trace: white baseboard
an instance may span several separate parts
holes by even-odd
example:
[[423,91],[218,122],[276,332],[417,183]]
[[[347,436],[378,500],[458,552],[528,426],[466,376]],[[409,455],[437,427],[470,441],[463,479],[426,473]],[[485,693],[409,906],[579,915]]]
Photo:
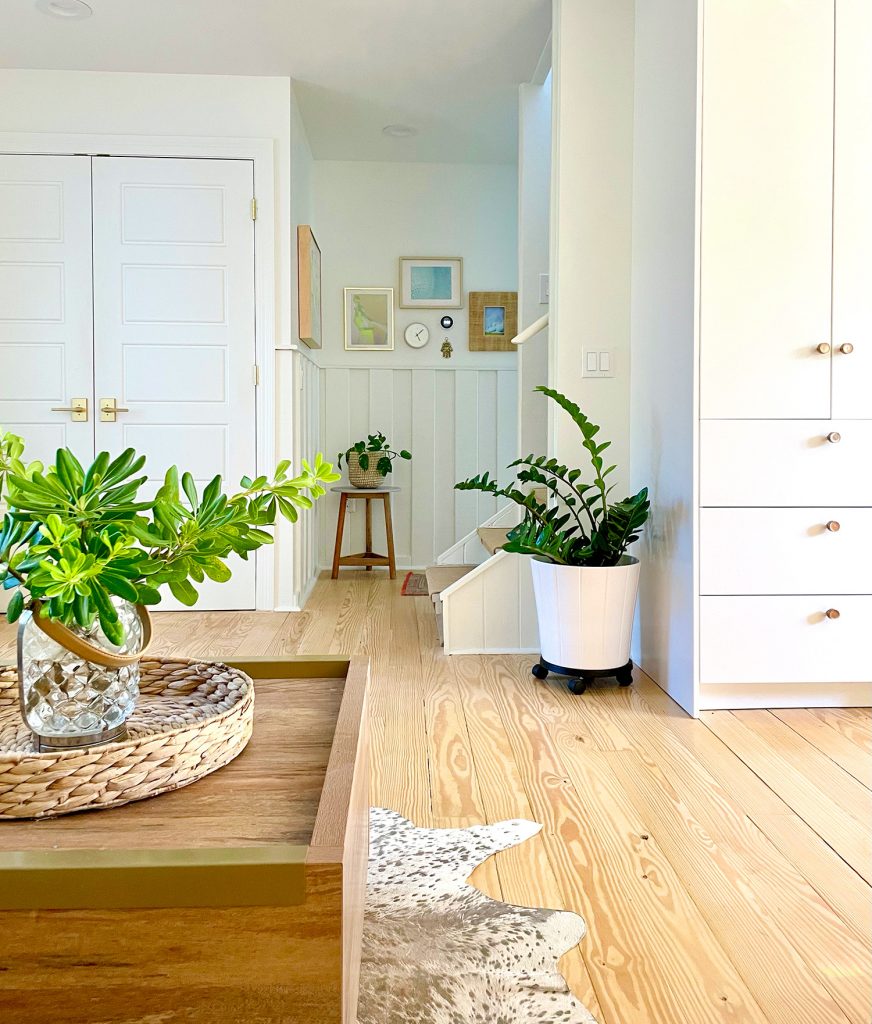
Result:
[[784,708],[837,707],[872,707],[872,683],[849,683],[795,684],[704,684],[699,687],[699,710],[726,710]]

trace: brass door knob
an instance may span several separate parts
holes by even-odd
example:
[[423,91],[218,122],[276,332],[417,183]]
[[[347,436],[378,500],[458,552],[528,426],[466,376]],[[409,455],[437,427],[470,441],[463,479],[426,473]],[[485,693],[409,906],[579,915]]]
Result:
[[851,342],[847,342],[839,345],[839,352],[843,354],[851,354],[854,350],[854,346]]
[[826,529],[831,532],[838,532],[841,527],[839,522],[834,520],[826,522]]
[[836,431],[832,431],[826,435],[826,440],[831,443],[836,443],[840,442],[841,438],[841,434]]
[[833,620],[840,618],[840,613],[836,608],[831,608],[826,611],[825,615],[828,619]]
[[816,347],[816,351],[821,354],[829,354],[831,350],[830,343],[822,342]]

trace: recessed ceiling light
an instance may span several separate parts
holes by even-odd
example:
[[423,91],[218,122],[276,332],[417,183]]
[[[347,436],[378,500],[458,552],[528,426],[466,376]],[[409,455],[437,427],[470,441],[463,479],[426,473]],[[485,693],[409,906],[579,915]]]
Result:
[[385,135],[398,138],[404,138],[413,136],[418,134],[418,130],[412,126],[401,124],[388,124],[381,129]]
[[54,17],[68,19],[83,19],[89,17],[93,14],[92,8],[82,0],[37,0],[36,5],[39,10]]

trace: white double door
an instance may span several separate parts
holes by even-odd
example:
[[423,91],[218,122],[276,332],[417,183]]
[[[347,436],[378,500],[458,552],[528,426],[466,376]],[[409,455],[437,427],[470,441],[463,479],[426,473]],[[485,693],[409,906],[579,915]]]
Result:
[[[150,489],[155,490],[170,464],[191,472],[200,487],[220,473],[231,488],[256,467],[254,224],[252,219],[253,169],[252,161],[70,156],[0,156],[0,424],[26,438],[28,457],[52,461],[57,447],[69,446],[84,463],[103,449],[115,454],[130,446],[146,456]],[[255,563],[234,559],[231,583],[203,586],[199,608],[255,608]],[[111,402],[119,410],[113,417],[100,413]],[[86,416],[69,410],[86,402]]]

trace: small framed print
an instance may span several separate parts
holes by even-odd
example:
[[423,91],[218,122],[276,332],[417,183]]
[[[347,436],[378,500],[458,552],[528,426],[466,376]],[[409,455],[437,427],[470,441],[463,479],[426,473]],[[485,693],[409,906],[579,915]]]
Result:
[[353,351],[372,351],[379,350],[390,351],[394,349],[394,288],[364,287],[345,287],[344,295],[345,350]]
[[469,351],[516,351],[516,346],[510,342],[517,334],[517,292],[470,292],[469,297],[470,308],[469,319]]
[[462,275],[462,258],[399,258],[400,280],[400,308],[461,308],[463,304]]

